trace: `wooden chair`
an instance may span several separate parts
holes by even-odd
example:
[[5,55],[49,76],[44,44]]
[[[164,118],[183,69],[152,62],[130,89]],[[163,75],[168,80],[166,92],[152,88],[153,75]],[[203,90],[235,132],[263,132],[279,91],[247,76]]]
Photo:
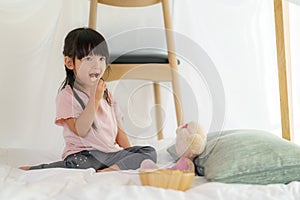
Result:
[[[107,81],[119,80],[124,78],[129,79],[140,79],[153,81],[154,85],[154,96],[156,105],[161,105],[161,100],[159,82],[164,81],[169,81],[172,83],[173,95],[175,106],[177,122],[178,127],[183,121],[183,116],[182,114],[178,73],[178,61],[175,54],[174,37],[172,30],[172,26],[169,7],[169,0],[90,0],[89,27],[95,29],[96,29],[98,3],[114,6],[125,7],[138,7],[149,6],[155,4],[161,4],[164,21],[164,24],[168,53],[165,59],[160,56],[154,55],[123,55],[110,64],[111,70]],[[162,114],[156,110],[156,120],[158,135],[157,134],[158,139],[163,139],[162,126]]]

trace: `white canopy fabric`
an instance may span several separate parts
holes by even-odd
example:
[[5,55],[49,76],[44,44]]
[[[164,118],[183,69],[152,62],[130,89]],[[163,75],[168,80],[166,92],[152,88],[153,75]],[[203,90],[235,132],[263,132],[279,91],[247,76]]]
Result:
[[[195,0],[179,1],[175,0],[171,5],[174,28],[176,35],[177,48],[181,62],[179,69],[182,81],[182,96],[185,121],[195,120],[200,122],[209,132],[214,114],[211,94],[214,92],[207,83],[207,78],[202,70],[205,65],[214,67],[222,82],[225,98],[215,100],[224,102],[225,110],[225,118],[222,129],[246,128],[263,129],[281,136],[280,113],[273,8],[273,0],[244,0],[240,1],[222,0]],[[64,36],[74,28],[88,25],[89,0],[1,0],[0,5],[0,20],[1,34],[0,41],[1,71],[0,86],[1,96],[0,107],[1,113],[0,124],[0,146],[15,148],[34,148],[51,149],[55,152],[59,152],[63,149],[62,129],[54,125],[55,111],[55,100],[59,87],[65,76],[64,71],[62,51]],[[154,130],[152,96],[148,83],[137,81],[131,82],[111,83],[109,88],[118,92],[116,96],[121,108],[125,113],[124,127],[127,131],[138,135],[141,130]],[[108,39],[135,29],[154,28],[162,28],[162,20],[160,5],[142,8],[116,8],[109,6],[99,5],[98,12],[98,30]],[[299,4],[290,2],[291,53],[293,76],[293,89],[295,136],[296,142],[300,144],[300,138],[297,134],[300,130],[300,108],[298,103],[300,99],[300,60],[299,56],[300,48]],[[168,83],[163,83],[163,92],[164,126],[165,137],[175,137],[176,122],[172,99]],[[119,52],[123,45],[120,41],[120,46],[116,45],[110,50],[112,53]],[[196,58],[203,61],[200,66],[193,65],[194,61],[188,58]],[[133,45],[139,44],[139,36],[132,40]],[[203,54],[199,56],[193,54],[200,49]],[[192,46],[186,46],[184,41],[189,41]],[[131,94],[132,89],[137,92]],[[209,58],[212,63],[206,62]],[[140,90],[142,84],[146,85]]]

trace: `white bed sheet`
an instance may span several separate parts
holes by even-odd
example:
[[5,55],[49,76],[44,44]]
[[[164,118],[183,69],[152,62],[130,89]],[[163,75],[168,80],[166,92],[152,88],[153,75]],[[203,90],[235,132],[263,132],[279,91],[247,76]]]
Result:
[[[175,199],[228,200],[253,199],[257,200],[276,199],[281,200],[286,199],[290,200],[295,199],[300,199],[300,182],[293,182],[286,185],[282,184],[264,185],[228,184],[213,182],[208,182],[204,177],[196,177],[190,189],[185,192],[151,187],[141,185],[137,170],[131,170],[115,172],[96,173],[93,169],[80,170],[78,169],[50,169],[26,171],[20,170],[16,167],[26,164],[35,164],[57,160],[60,156],[50,152],[46,152],[33,150],[7,149],[0,149],[0,199],[10,200],[11,199],[19,199],[23,200],[30,199],[36,199],[40,200],[47,199],[57,199],[66,200],[73,199],[78,200],[101,199],[141,199],[145,200],[162,199]],[[172,160],[165,150],[171,142],[163,141],[153,144],[158,150],[158,160],[160,166],[166,166],[170,165]]]

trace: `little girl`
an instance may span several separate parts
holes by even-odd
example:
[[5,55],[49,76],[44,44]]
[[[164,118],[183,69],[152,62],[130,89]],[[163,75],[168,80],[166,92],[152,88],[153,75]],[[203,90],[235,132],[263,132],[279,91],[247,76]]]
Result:
[[81,168],[79,169],[93,168],[98,171],[105,171],[135,169],[139,168],[142,161],[148,159],[156,162],[157,157],[155,149],[149,146],[131,146],[129,141],[125,133],[120,126],[120,115],[111,93],[107,89],[102,77],[108,66],[109,53],[107,44],[103,36],[93,29],[87,28],[77,28],[68,33],[66,37],[63,50],[66,76],[56,100],[57,108],[55,123],[63,127],[63,133],[65,141],[65,148],[62,156],[63,160],[48,164],[43,164],[35,166],[25,166],[19,168],[26,170],[61,167],[62,168]]

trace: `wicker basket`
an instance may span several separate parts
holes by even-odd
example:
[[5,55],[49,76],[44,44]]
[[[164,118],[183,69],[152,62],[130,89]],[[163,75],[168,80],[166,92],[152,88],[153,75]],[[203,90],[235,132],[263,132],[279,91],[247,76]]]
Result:
[[150,186],[168,189],[172,189],[184,191],[190,188],[191,185],[194,179],[195,174],[190,172],[185,172],[178,170],[165,170],[160,169],[156,170],[144,170],[140,171],[139,175],[141,183],[146,186]]

